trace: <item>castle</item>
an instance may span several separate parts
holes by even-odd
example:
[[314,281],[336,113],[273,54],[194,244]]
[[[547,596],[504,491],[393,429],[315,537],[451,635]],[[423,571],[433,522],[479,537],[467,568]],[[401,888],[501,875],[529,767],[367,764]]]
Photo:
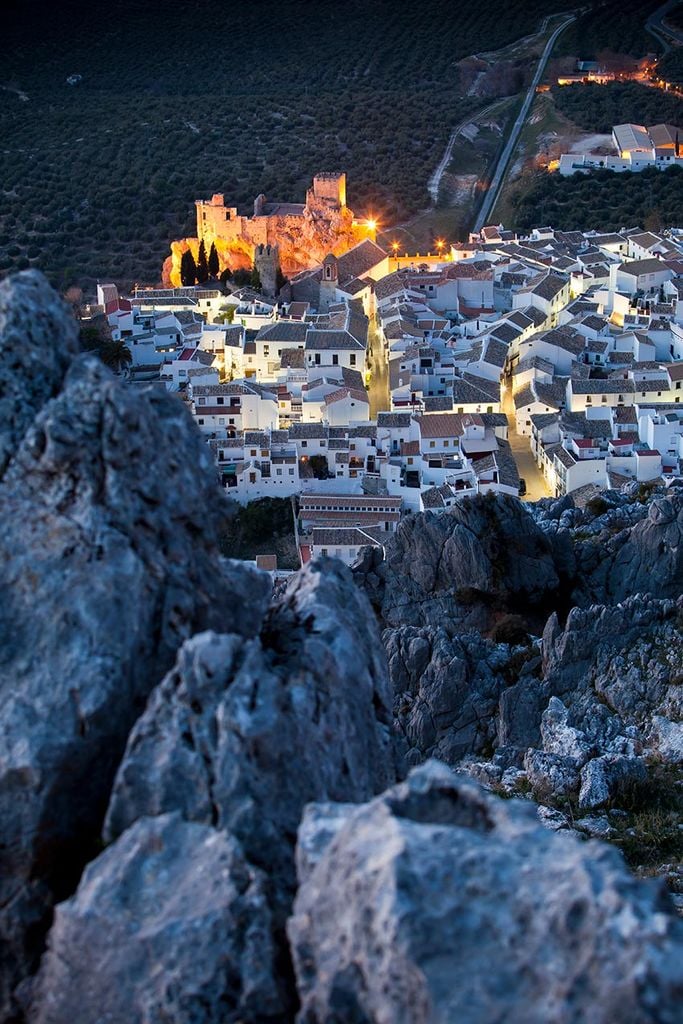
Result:
[[212,243],[216,246],[221,269],[251,266],[257,257],[275,256],[284,274],[290,276],[319,264],[329,252],[340,256],[363,239],[376,237],[374,222],[357,221],[346,203],[346,174],[334,172],[317,174],[306,194],[306,203],[273,202],[261,193],[254,201],[252,216],[240,215],[236,207],[226,205],[223,193],[215,193],[210,200],[196,200],[197,236],[172,242],[171,255],[164,265],[164,282],[177,286],[180,282],[179,272],[181,253],[190,247],[195,254],[202,239],[208,252]]

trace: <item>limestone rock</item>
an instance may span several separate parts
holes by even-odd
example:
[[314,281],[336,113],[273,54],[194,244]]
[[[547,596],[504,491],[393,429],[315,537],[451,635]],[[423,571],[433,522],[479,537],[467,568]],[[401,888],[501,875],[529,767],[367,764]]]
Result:
[[354,585],[349,571],[334,559],[319,560],[295,576],[282,597],[275,599],[259,638],[245,643],[235,636],[206,634],[195,637],[181,650],[176,667],[157,688],[133,730],[115,782],[105,828],[108,839],[119,834],[139,817],[179,809],[186,818],[229,830],[240,840],[250,861],[267,872],[275,907],[288,908],[294,885],[294,840],[304,804],[311,800],[363,801],[394,779],[391,733],[390,693],[381,642],[365,598]]
[[231,837],[207,826],[183,822],[178,814],[142,819],[87,867],[75,896],[57,906],[48,948],[32,991],[31,1020],[36,1024],[64,1024],[68,1021],[90,1024],[107,1021],[219,1024],[248,1020],[280,1020],[281,1007],[273,980],[273,956],[269,913],[263,875],[246,862],[238,843]]
[[683,724],[679,721],[672,721],[662,716],[655,715],[652,720],[652,728],[650,738],[650,742],[665,762],[678,765],[683,764]]
[[604,755],[588,762],[581,770],[581,785],[578,802],[581,809],[594,809],[604,805],[611,800],[619,801],[620,796],[633,786],[644,782],[647,777],[646,767],[641,759],[624,757],[617,755]]
[[350,814],[300,887],[288,928],[301,1000],[300,1024],[349,1021],[406,1024],[461,1020],[473,1024],[582,1024],[613,1024],[617,1019],[632,1024],[678,1024],[683,996],[683,928],[659,883],[635,881],[614,849],[553,832],[538,823],[533,805],[493,797],[434,762],[427,762],[400,785]]
[[571,726],[568,722],[568,710],[559,698],[552,697],[541,719],[541,737],[544,751],[553,754],[571,758],[580,764],[584,764],[594,750],[582,731]]
[[524,757],[524,766],[527,777],[533,789],[535,797],[541,801],[553,801],[575,795],[579,788],[579,763],[573,758],[543,751],[530,749]]
[[[445,514],[427,513],[406,517],[386,544],[386,562],[372,568],[372,574],[381,580],[380,586],[373,584],[370,594],[384,623],[388,626],[442,624],[444,620],[482,627],[491,619],[487,608],[492,604],[515,611],[521,606],[534,607],[553,596],[559,584],[552,544],[517,499],[499,495],[464,499]],[[358,568],[357,577],[362,584],[369,567],[365,562]]]
[[405,627],[384,630],[383,637],[394,694],[394,714],[397,727],[405,739],[411,764],[433,755],[453,766],[466,755],[479,753],[492,746],[496,735],[495,717],[500,696],[508,682],[505,672],[509,659],[509,648],[505,645],[496,645],[475,633],[450,637],[442,627]]
[[683,571],[683,546],[680,541],[683,531],[683,495],[673,491],[669,494],[656,497],[645,506],[637,504],[642,518],[623,533],[609,538],[606,542],[601,537],[594,543],[587,542],[579,556],[580,576],[584,578],[578,593],[586,592],[593,601],[615,604],[637,593],[648,594],[658,599],[671,598],[676,599],[680,594]]
[[70,363],[79,350],[77,325],[66,305],[38,271],[29,270],[0,281],[0,367],[2,378],[0,390],[0,478],[33,418],[47,401],[57,393]]
[[4,1016],[12,987],[35,963],[52,900],[71,892],[98,836],[113,777],[129,731],[154,686],[173,663],[177,647],[197,630],[221,626],[246,636],[258,629],[271,592],[268,576],[220,559],[218,541],[226,509],[207,447],[180,402],[163,391],[126,389],[93,357],[79,357],[69,370],[60,394],[43,406],[21,441],[0,485],[0,632],[0,826],[4,837],[0,857],[0,929],[4,966],[0,976],[0,1016]]

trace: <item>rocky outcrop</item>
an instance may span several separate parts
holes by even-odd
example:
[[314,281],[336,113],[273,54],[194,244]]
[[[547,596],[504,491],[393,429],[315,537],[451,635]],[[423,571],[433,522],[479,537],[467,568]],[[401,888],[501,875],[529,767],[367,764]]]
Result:
[[[467,1020],[468,1024],[486,1024],[503,1019],[510,1024],[608,1024],[621,1019],[633,1024],[673,1024],[679,1020],[683,988],[680,965],[683,954],[683,929],[659,883],[635,881],[616,851],[549,831],[537,823],[532,805],[500,800],[459,779],[437,762],[428,762],[403,783],[363,807],[332,816],[327,848],[305,864],[293,915],[288,925],[302,1005],[298,1020],[303,1024],[336,1021],[411,1022]],[[315,808],[307,814],[306,833],[310,836]]]
[[275,906],[289,906],[294,886],[294,839],[305,802],[322,799],[359,802],[382,790],[394,777],[391,732],[391,697],[380,638],[364,597],[354,586],[349,572],[337,561],[323,559],[300,573],[272,606],[258,638],[246,643],[236,636],[206,634],[195,638],[182,649],[176,667],[158,688],[133,729],[114,786],[104,831],[111,839],[140,817],[179,809],[186,818],[228,830],[241,841],[251,862],[267,871]]
[[34,990],[30,1018],[37,1024],[63,1024],[67,1021],[203,1021],[218,1024],[247,1020],[270,1020],[279,1007],[274,978],[270,920],[263,875],[246,862],[238,843],[224,832],[181,820],[179,814],[142,819],[86,868],[76,896],[57,907],[48,949]]
[[77,326],[66,305],[48,285],[43,276],[35,271],[26,271],[0,282],[0,366],[2,373],[2,386],[0,390],[0,478],[33,418],[48,400],[57,393],[70,363],[79,350]]
[[[94,357],[81,357],[71,366],[58,396],[44,405],[16,447],[0,488],[0,659],[0,816],[4,841],[0,853],[0,929],[4,966],[0,976],[2,1015],[6,1019],[9,995],[16,982],[35,964],[53,899],[71,891],[97,840],[114,774],[130,729],[151,690],[170,667],[182,642],[198,630],[220,626],[245,636],[257,631],[270,594],[269,577],[219,558],[218,541],[226,510],[207,448],[180,402],[161,391],[125,389]],[[34,343],[52,349],[58,340],[47,329],[33,332]]]
[[514,651],[506,644],[496,644],[475,632],[450,637],[443,627],[404,627],[385,630],[383,636],[394,694],[394,716],[397,728],[405,741],[407,763],[419,763],[427,757],[437,757],[449,764],[455,764],[465,756],[489,752],[496,742],[497,714],[501,695],[513,677],[530,664],[531,649],[521,647]]
[[597,553],[594,543],[584,542],[578,552],[581,586],[591,600],[615,604],[636,593],[649,594],[658,598],[676,598],[680,595],[683,576],[683,494],[673,491],[667,495],[657,496],[647,504],[645,516],[630,529],[616,535],[606,544],[601,542]]
[[387,544],[385,562],[376,565],[368,555],[359,565],[356,573],[359,583],[365,587],[382,620],[387,626],[452,624],[485,628],[492,623],[490,609],[518,611],[522,608],[536,609],[553,600],[561,583],[553,544],[517,499],[501,495],[464,499],[442,516],[429,512],[405,518]]
[[[171,947],[188,942],[185,958],[169,953],[158,963],[152,992],[133,989],[128,1002],[110,1002],[116,1020],[116,1007],[128,1007],[127,1019],[148,1019],[137,1007],[154,1006],[157,1019],[205,1022],[283,1020],[291,1010],[283,930],[295,891],[295,838],[305,801],[313,799],[364,801],[394,780],[390,696],[382,646],[366,601],[341,563],[324,560],[305,569],[274,602],[256,639],[207,631],[184,644],[175,667],[154,692],[131,734],[114,786],[105,827],[105,839],[114,843],[85,875],[74,898],[59,910],[33,1001],[38,1022],[66,1020],[71,996],[51,994],[56,985],[70,991],[89,975],[100,978],[102,946],[88,941],[90,930],[109,917],[121,930],[104,962],[107,995],[172,930]],[[230,837],[238,864],[216,880],[216,945],[208,937],[203,967],[192,970],[190,935],[197,924],[190,892],[199,884],[191,845],[210,846],[209,834]],[[168,859],[169,882],[188,898],[161,900],[148,947],[147,915],[154,903],[154,887],[138,917],[126,910],[143,881],[141,844],[165,847],[166,835],[171,849],[160,856],[159,872]],[[262,881],[239,917],[231,877],[251,871]],[[188,821],[197,823],[187,849],[174,854],[173,829]],[[101,1000],[84,1006],[80,1020],[100,1020]],[[242,920],[253,902],[257,908],[252,942]],[[196,994],[209,976],[216,989],[203,1005]],[[266,930],[268,940],[255,964],[255,941]],[[150,821],[163,821],[159,838]]]

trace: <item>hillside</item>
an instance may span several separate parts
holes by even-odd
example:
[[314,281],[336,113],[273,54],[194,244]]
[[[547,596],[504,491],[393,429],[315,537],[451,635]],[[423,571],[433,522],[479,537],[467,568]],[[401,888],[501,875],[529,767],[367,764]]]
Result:
[[513,212],[509,227],[522,231],[541,221],[552,224],[560,230],[574,230],[589,224],[597,231],[615,231],[627,226],[641,225],[648,230],[657,230],[665,224],[683,223],[683,170],[673,167],[665,171],[647,169],[641,172],[614,173],[610,171],[595,171],[588,175],[577,174],[567,178],[541,171],[522,176],[511,188],[510,196]]
[[[427,0],[418,9],[379,0],[370,5],[355,0],[338,7],[301,0],[279,3],[267,0],[241,7],[237,18],[229,5],[171,0],[160,9],[132,0],[114,0],[105,9],[74,0],[56,6],[40,0],[12,0],[5,28],[0,97],[0,174],[4,185],[0,214],[0,273],[29,264],[39,266],[60,286],[114,276],[121,281],[156,281],[171,238],[193,234],[194,199],[220,190],[240,204],[250,204],[258,193],[301,201],[315,171],[340,168],[348,172],[350,205],[362,216],[372,209],[384,222],[401,220],[427,204],[426,183],[441,155],[451,128],[478,103],[462,95],[459,58],[483,50],[494,50],[537,28],[544,16],[567,6],[566,0],[532,0],[518,8],[499,0],[483,5]],[[76,86],[65,82],[73,74],[83,76]]]

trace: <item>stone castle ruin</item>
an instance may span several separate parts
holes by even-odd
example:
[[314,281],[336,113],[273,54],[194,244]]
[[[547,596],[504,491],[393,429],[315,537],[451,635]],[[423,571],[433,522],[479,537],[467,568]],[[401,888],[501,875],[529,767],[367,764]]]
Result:
[[271,255],[275,256],[274,276],[277,272],[277,260],[285,276],[290,276],[319,264],[329,252],[339,256],[364,239],[376,237],[373,222],[357,221],[346,203],[346,176],[344,172],[318,173],[306,194],[306,203],[271,202],[262,193],[254,199],[253,216],[240,215],[236,207],[226,206],[223,193],[215,193],[210,200],[196,200],[197,236],[172,242],[170,256],[164,264],[164,284],[180,285],[180,261],[183,252],[190,248],[196,257],[200,241],[204,241],[207,253],[212,243],[216,246],[221,270],[252,266],[256,260],[265,267],[270,282]]

